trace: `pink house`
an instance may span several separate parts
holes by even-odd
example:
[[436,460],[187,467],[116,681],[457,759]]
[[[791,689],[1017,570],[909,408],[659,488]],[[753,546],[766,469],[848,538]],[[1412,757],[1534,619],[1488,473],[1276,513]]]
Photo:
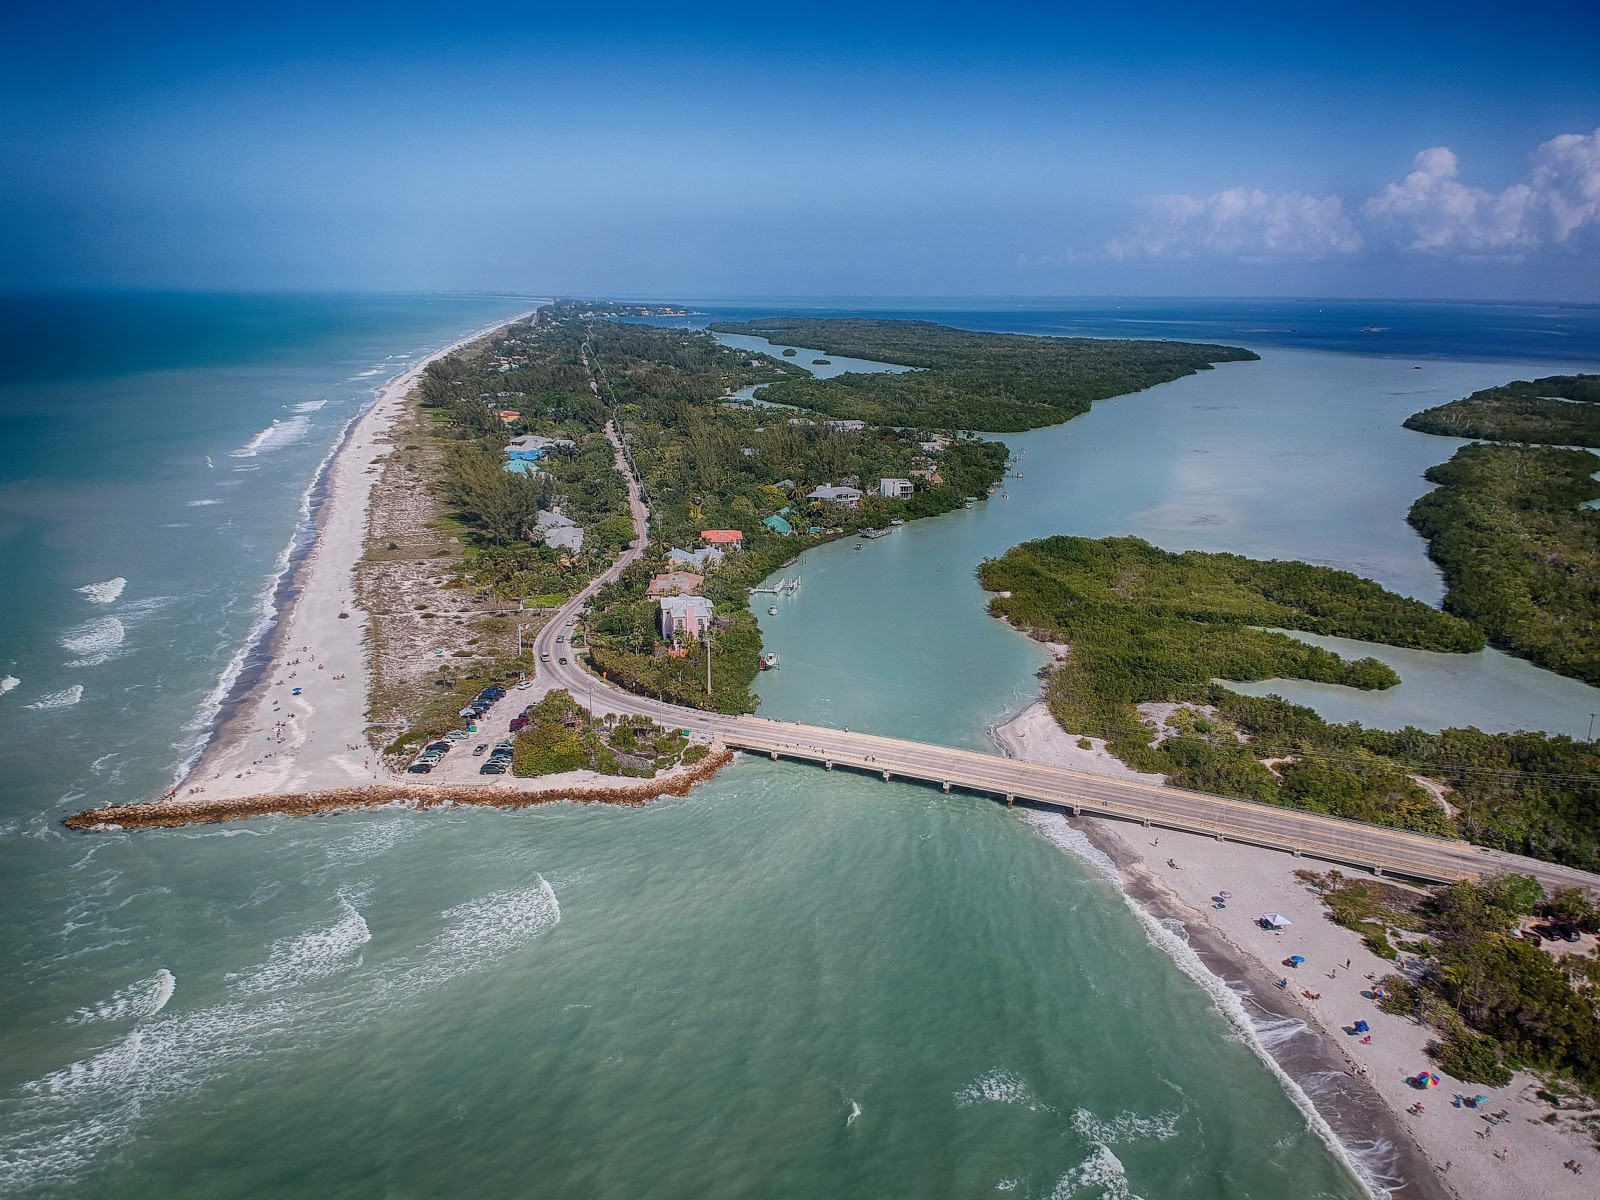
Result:
[[727,550],[738,550],[742,548],[742,541],[743,535],[741,530],[703,530],[701,536],[706,542]]
[[709,625],[712,618],[713,605],[709,599],[690,595],[661,596],[659,600],[662,635],[672,641],[680,634],[687,640],[698,640],[702,633]]

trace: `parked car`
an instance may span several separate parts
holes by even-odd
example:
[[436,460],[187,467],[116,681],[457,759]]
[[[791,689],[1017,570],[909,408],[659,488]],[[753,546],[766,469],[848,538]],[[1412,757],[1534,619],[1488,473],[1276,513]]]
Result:
[[430,773],[438,760],[418,759],[411,764],[407,770],[411,773]]
[[480,743],[473,749],[472,754],[476,757],[481,756],[488,750],[488,743]]
[[452,744],[465,739],[469,736],[466,730],[451,730],[445,734],[443,740]]
[[527,727],[531,723],[528,717],[516,717],[509,724],[509,729],[514,732]]
[[497,700],[503,698],[506,694],[505,689],[495,685],[484,689],[479,694],[480,698],[484,698],[492,700]]
[[449,741],[441,740],[427,745],[424,749],[424,753],[437,753],[441,755],[447,752],[452,747]]
[[479,773],[485,775],[499,775],[507,772],[509,764],[503,760],[488,760],[479,767]]

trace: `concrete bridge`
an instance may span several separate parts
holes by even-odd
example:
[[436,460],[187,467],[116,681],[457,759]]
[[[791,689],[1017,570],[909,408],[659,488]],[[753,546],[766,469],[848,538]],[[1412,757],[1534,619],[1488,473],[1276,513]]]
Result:
[[[592,675],[565,640],[591,595],[642,554],[647,513],[613,427],[607,427],[617,451],[617,466],[627,480],[638,539],[609,570],[573,599],[536,636],[538,692],[562,687],[594,711],[648,716],[660,724],[710,735],[732,749],[817,764],[826,770],[845,769],[983,795],[1002,802],[1052,808],[1065,813],[1104,816],[1272,848],[1297,855],[1428,882],[1448,882],[1512,871],[1532,875],[1548,888],[1577,885],[1600,890],[1600,876],[1458,841],[1259,803],[1015,760],[992,754],[754,716],[726,716],[668,704],[620,690]],[[527,693],[512,693],[520,707]]]

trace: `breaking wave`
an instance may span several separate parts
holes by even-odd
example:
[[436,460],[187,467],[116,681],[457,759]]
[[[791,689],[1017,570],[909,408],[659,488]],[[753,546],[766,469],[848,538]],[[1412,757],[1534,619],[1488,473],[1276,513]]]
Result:
[[86,667],[99,665],[116,656],[126,637],[126,630],[121,620],[115,617],[102,617],[67,630],[58,641],[63,649],[79,657],[67,665],[73,667]]
[[966,1108],[981,1103],[1000,1103],[1018,1105],[1033,1111],[1055,1111],[1036,1100],[1023,1079],[1005,1068],[994,1068],[953,1094],[957,1108]]
[[160,1012],[172,997],[175,987],[175,977],[163,967],[150,977],[117,991],[105,1001],[92,1007],[81,1008],[65,1020],[70,1024],[85,1024],[94,1022],[149,1018]]
[[44,695],[37,700],[26,705],[28,709],[46,711],[69,707],[79,703],[83,695],[83,686],[75,684],[66,689]]
[[122,593],[128,581],[120,576],[106,581],[87,585],[74,589],[79,593],[84,595],[93,603],[106,604],[114,602]]
[[1139,1200],[1129,1186],[1124,1165],[1107,1145],[1097,1143],[1087,1158],[1060,1178],[1050,1194],[1050,1200],[1073,1200],[1087,1191],[1101,1200]]
[[257,434],[243,447],[230,453],[230,457],[239,458],[254,457],[263,452],[273,450],[300,440],[307,432],[310,424],[304,415],[283,419],[274,419],[268,427]]
[[212,506],[221,504],[225,501],[215,498],[204,498],[187,502],[187,506],[192,507]]
[[317,411],[324,407],[327,403],[327,399],[319,399],[301,402],[294,405],[293,411],[297,413],[308,413]]
[[228,978],[240,994],[261,993],[291,986],[310,980],[322,979],[360,965],[360,950],[372,937],[363,916],[347,901],[342,901],[341,919],[328,929],[315,931],[275,943],[266,962],[247,972],[230,974]]
[[19,686],[21,680],[14,676],[8,675],[0,679],[0,694],[4,694]]
[[[124,1036],[83,1059],[34,1079],[0,1101],[7,1119],[0,1135],[0,1196],[36,1191],[46,1184],[70,1180],[100,1158],[126,1148],[162,1110],[163,1103],[194,1094],[217,1077],[263,1055],[302,1052],[320,1024],[332,1022],[347,1030],[382,1009],[381,1000],[416,1001],[441,982],[491,965],[555,925],[561,914],[554,894],[542,877],[534,887],[490,895],[445,911],[446,928],[398,980],[361,970],[360,949],[371,937],[364,918],[345,900],[333,926],[274,943],[264,963],[231,976],[233,998],[186,1013],[170,1014],[160,1011],[172,991],[160,973],[113,996],[103,1005],[74,1014],[73,1021],[130,1018],[140,1022]],[[341,975],[352,974],[356,987],[298,989],[292,985]]]

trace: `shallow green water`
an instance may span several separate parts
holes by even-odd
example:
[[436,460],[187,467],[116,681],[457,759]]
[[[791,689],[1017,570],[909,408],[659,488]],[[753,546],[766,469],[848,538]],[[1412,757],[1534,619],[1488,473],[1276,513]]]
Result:
[[[9,919],[0,930],[0,1192],[10,1196],[810,1196],[1355,1197],[1361,1187],[1225,1016],[1236,1004],[1188,975],[1096,869],[990,802],[792,765],[745,761],[689,797],[634,811],[560,806],[532,812],[378,813],[133,835],[70,836],[56,824],[61,793],[17,800],[0,837]],[[1418,398],[1380,398],[1395,372],[1285,351],[1251,377],[1229,368],[1106,406],[1071,426],[1008,439],[1027,453],[1010,499],[807,556],[804,589],[768,625],[785,667],[762,680],[767,710],[968,746],[1032,694],[1038,649],[986,618],[972,572],[980,557],[1044,532],[1142,532],[1163,544],[1304,555],[1359,566],[1418,595],[1437,585],[1402,519],[1421,467],[1448,456],[1448,443],[1375,454],[1363,438]],[[1345,488],[1327,446],[1359,445],[1367,488]],[[1458,368],[1439,388],[1517,373],[1501,364]],[[1317,417],[1357,384],[1372,404]],[[152,733],[155,756],[171,755],[175,720]],[[1256,408],[1227,416],[1247,391]]]
[[[5,1120],[6,1194],[430,1196],[881,1196],[1049,1195],[1065,1177],[1085,1183],[1063,1195],[1358,1196],[1357,1185],[1197,987],[1157,952],[1109,882],[988,802],[751,759],[692,796],[638,811],[563,806],[530,813],[378,814],[52,844],[62,891],[96,897],[83,912],[116,951],[73,951],[82,938],[51,930],[30,947],[23,1026],[7,1035]],[[169,1003],[153,1015],[149,990],[120,1018],[66,1026],[61,1019],[160,969],[176,979]]]

